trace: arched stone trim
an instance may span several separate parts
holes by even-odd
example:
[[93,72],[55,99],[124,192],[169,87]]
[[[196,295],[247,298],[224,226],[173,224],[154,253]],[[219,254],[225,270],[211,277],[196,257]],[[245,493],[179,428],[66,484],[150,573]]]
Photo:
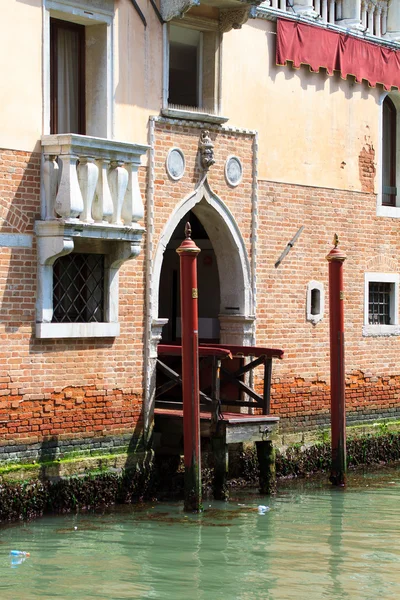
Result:
[[398,272],[400,269],[398,260],[392,258],[383,254],[377,254],[366,261],[366,271],[377,272],[387,271],[388,272]]
[[18,208],[11,204],[7,206],[0,204],[0,229],[5,232],[7,231],[21,233],[25,233],[29,220],[27,216]]
[[[151,317],[152,321],[158,320],[158,307],[159,285],[164,252],[177,226],[187,212],[192,210],[200,220],[206,230],[214,249],[217,261],[220,281],[221,302],[220,307],[220,319],[229,315],[254,320],[254,313],[253,298],[251,286],[251,273],[250,264],[242,235],[230,210],[217,195],[213,193],[206,179],[202,185],[187,196],[176,208],[172,214],[159,240],[153,264],[153,284],[151,294]],[[248,334],[244,332],[244,336],[248,339]]]

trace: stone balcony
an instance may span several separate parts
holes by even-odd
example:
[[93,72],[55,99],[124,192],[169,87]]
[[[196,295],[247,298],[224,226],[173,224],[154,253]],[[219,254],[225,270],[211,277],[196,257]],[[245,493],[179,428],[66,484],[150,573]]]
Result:
[[[144,218],[144,208],[138,181],[138,170],[141,158],[147,151],[147,146],[74,134],[43,135],[42,142],[43,155],[41,179],[41,220],[35,222],[38,250],[38,291],[36,309],[36,337],[79,337],[113,336],[119,334],[118,311],[118,270],[123,263],[139,254],[144,228],[139,222]],[[53,323],[53,266],[56,260],[72,252],[85,252],[107,255],[107,264],[105,276],[106,286],[106,323]]]
[[104,227],[112,226],[114,230],[125,227],[132,228],[133,224],[140,229],[137,223],[144,218],[144,210],[138,180],[138,171],[141,156],[147,151],[147,146],[137,145],[74,134],[43,135],[42,144],[44,158],[42,170],[42,221],[60,219],[65,222],[80,223],[86,226],[100,224]]
[[280,12],[290,16],[297,15],[312,19],[316,23],[334,25],[390,42],[400,42],[400,8],[398,0],[296,0],[292,3],[285,0],[265,0],[260,7],[262,11],[274,13],[278,17]]
[[181,18],[192,8],[202,5],[220,9],[220,27],[222,32],[226,32],[233,28],[237,29],[246,22],[248,18],[256,16],[255,9],[263,0],[160,0],[160,12],[163,20],[167,22],[175,18]]

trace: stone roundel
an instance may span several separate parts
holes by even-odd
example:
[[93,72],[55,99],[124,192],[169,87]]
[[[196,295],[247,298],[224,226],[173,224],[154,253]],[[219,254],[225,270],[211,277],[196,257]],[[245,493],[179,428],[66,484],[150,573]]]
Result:
[[227,158],[225,165],[225,176],[228,183],[232,186],[237,186],[241,181],[243,173],[243,169],[242,164],[239,158],[232,155]]
[[180,179],[183,175],[185,171],[185,158],[183,152],[178,147],[174,147],[169,150],[166,160],[166,167],[168,174],[172,179],[176,181]]

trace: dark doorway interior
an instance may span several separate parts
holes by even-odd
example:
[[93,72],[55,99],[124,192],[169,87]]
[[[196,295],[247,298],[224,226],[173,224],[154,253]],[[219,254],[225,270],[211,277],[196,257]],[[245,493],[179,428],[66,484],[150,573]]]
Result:
[[180,306],[180,280],[179,257],[176,251],[184,238],[184,229],[186,222],[190,222],[192,230],[192,238],[202,251],[198,256],[199,324],[199,342],[219,342],[219,322],[218,318],[220,307],[220,289],[218,269],[215,253],[206,231],[198,218],[191,210],[179,223],[164,253],[163,264],[160,277],[159,298],[159,318],[169,318],[168,324],[163,327],[162,343],[179,343],[181,335]]

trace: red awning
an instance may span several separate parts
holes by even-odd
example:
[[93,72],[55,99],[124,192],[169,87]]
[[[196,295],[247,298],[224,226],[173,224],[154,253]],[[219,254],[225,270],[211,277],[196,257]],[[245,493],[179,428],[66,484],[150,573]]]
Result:
[[295,21],[283,20],[278,20],[277,29],[276,63],[284,66],[288,61],[292,61],[295,68],[299,68],[301,64],[308,64],[312,71],[318,72],[320,67],[326,68],[328,73],[332,75],[334,71],[339,71],[343,79],[352,74],[358,82],[365,80],[373,87],[380,82],[388,91],[393,87],[400,88],[400,51],[362,40],[348,35],[327,30],[320,27],[307,25]]

